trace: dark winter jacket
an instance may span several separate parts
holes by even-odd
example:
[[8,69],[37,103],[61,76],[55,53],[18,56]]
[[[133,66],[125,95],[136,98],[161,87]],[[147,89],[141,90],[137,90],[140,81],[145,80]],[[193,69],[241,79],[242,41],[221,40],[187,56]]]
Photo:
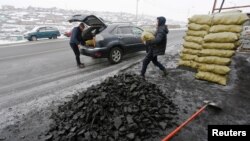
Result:
[[79,45],[82,41],[82,33],[80,29],[80,27],[74,27],[72,30],[70,41],[70,43],[75,43],[73,44]]
[[155,39],[151,41],[147,41],[146,44],[146,45],[150,47],[151,51],[153,52],[153,56],[160,55],[164,55],[165,53],[167,41],[167,35],[169,31],[168,30],[167,26],[165,25],[166,19],[163,17],[157,17],[158,21],[158,25],[157,30],[155,35]]

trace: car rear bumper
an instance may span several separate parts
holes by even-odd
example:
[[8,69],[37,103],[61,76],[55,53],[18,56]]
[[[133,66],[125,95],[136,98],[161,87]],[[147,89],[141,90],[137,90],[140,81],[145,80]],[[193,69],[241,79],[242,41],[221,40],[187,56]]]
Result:
[[96,58],[107,58],[108,56],[108,49],[109,51],[108,47],[100,47],[102,48],[98,47],[93,47],[81,46],[80,49],[80,53],[83,55],[90,56]]

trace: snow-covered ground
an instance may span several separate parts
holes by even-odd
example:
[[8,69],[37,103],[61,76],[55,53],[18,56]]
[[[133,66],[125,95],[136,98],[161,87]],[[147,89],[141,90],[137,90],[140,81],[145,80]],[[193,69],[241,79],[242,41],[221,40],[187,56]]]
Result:
[[[21,43],[28,42],[28,40],[24,39],[22,40],[17,41],[7,40],[0,40],[0,45],[5,45],[10,44]],[[58,37],[58,39],[62,39],[69,38],[63,35],[62,35]],[[50,40],[46,38],[42,39],[37,39],[40,40]]]
[[27,40],[14,41],[6,40],[0,40],[0,45],[6,44],[10,44],[19,43],[27,42]]

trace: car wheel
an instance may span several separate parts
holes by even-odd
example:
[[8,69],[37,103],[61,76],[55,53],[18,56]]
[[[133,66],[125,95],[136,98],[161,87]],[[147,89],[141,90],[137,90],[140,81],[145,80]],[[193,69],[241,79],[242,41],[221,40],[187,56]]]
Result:
[[121,62],[122,58],[122,50],[120,48],[116,47],[114,48],[112,48],[109,54],[109,59],[108,57],[109,61],[113,64],[116,64],[120,62]]
[[49,37],[49,39],[52,39],[52,37]]
[[36,36],[32,36],[31,39],[31,41],[36,41],[37,39],[37,37]]
[[57,35],[53,35],[52,37],[53,39],[57,39]]

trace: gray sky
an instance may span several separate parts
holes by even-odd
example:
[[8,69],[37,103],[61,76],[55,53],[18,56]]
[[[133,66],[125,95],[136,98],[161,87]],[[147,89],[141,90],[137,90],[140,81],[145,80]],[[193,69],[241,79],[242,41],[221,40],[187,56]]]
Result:
[[[13,5],[16,7],[26,7],[30,6],[41,7],[56,7],[66,9],[74,9],[83,10],[100,11],[123,12],[131,13],[136,14],[136,0],[0,0],[0,5]],[[195,14],[207,14],[211,11],[214,0],[139,0],[139,9],[138,13],[140,14],[155,16],[164,16],[171,19],[183,21],[186,21],[188,16],[189,17]],[[250,5],[250,0],[225,0],[225,6],[233,6],[246,5]],[[241,9],[245,12],[250,12],[250,7],[245,9]],[[218,1],[217,5],[219,6],[222,0],[216,0]]]

